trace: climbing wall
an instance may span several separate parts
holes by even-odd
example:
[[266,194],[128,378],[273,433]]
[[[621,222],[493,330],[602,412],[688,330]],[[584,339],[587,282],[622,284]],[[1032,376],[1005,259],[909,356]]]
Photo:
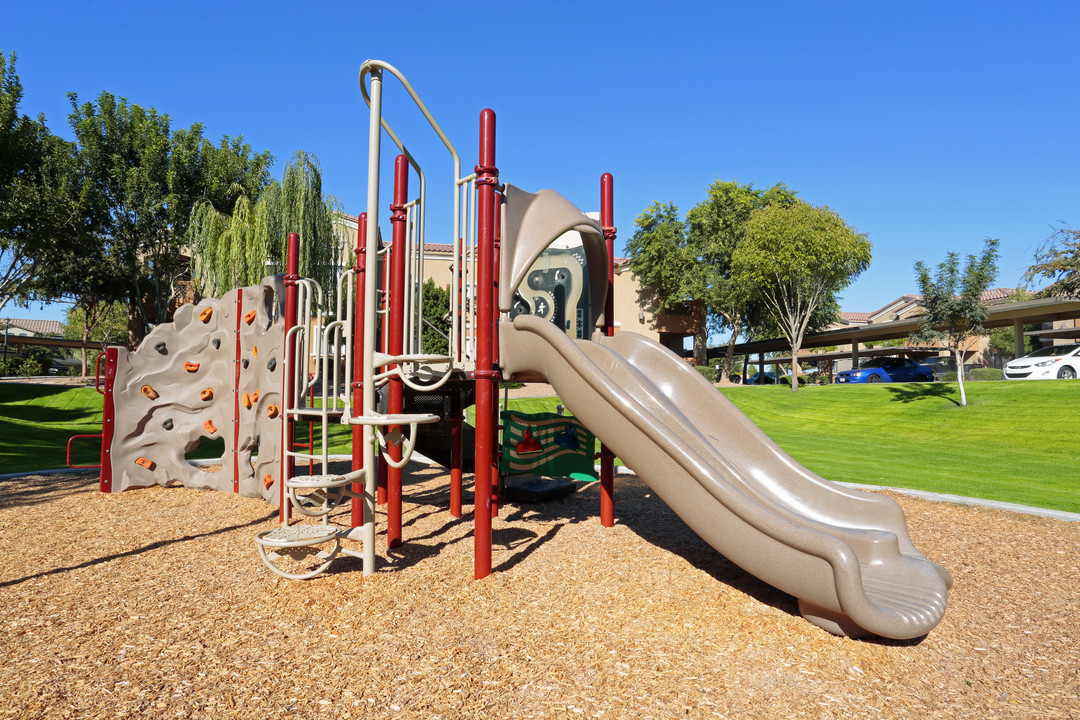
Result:
[[[277,503],[282,433],[281,407],[283,368],[282,308],[285,288],[280,278],[266,278],[259,286],[237,289],[220,298],[178,308],[173,322],[156,326],[135,352],[119,351],[112,383],[115,423],[109,450],[112,472],[111,491],[156,485],[175,485],[235,492]],[[209,447],[214,454],[210,461],[194,462]],[[219,458],[216,452],[223,440],[225,447]]]

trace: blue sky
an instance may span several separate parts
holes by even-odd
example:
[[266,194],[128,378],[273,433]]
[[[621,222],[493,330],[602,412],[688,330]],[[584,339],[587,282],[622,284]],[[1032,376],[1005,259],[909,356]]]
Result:
[[[351,214],[364,210],[367,114],[356,80],[364,59],[379,58],[397,66],[411,81],[470,167],[475,164],[478,112],[488,106],[498,113],[497,163],[503,180],[530,190],[554,187],[585,210],[598,208],[599,176],[614,173],[620,246],[633,234],[633,219],[655,201],[675,202],[683,213],[705,197],[705,188],[716,179],[754,183],[759,188],[783,181],[808,202],[830,205],[874,242],[873,266],[842,294],[843,310],[870,311],[915,288],[913,265],[919,259],[935,266],[948,250],[977,254],[986,236],[1001,238],[998,286],[1016,286],[1039,244],[1061,223],[1080,225],[1080,70],[1072,38],[1080,22],[1080,5],[1070,2],[672,2],[635,2],[454,3],[444,2],[84,2],[8,2],[0,17],[0,50],[15,53],[25,91],[21,112],[44,115],[53,131],[69,137],[67,91],[91,101],[104,89],[170,115],[175,128],[202,121],[207,137],[238,136],[276,156],[275,175],[298,148],[315,153],[323,164],[324,186]],[[386,114],[434,179],[449,176],[442,151],[388,81]],[[60,311],[7,308],[14,316],[60,318]],[[442,226],[430,225],[428,240],[441,241]]]

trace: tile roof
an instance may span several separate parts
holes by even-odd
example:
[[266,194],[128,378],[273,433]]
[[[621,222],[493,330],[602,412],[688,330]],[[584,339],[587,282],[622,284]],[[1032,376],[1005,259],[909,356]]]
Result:
[[12,327],[16,327],[21,328],[36,335],[53,336],[58,336],[62,334],[61,322],[53,320],[25,319],[12,318],[6,321]]

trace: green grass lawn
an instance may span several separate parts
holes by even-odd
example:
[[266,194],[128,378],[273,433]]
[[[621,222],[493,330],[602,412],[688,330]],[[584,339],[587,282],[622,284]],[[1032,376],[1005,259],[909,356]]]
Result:
[[[967,383],[969,406],[959,407],[956,383],[809,386],[796,393],[778,386],[724,388],[723,393],[798,461],[827,479],[941,492],[1080,512],[1080,440],[1076,428],[1077,409],[1080,405],[1080,381]],[[101,396],[92,389],[28,384],[4,384],[0,386],[0,473],[63,467],[66,442],[71,435],[100,433]],[[526,412],[555,412],[558,397],[511,400],[510,407]],[[350,427],[334,424],[331,428],[331,453],[348,453],[351,446]],[[98,447],[94,440],[76,441],[76,464],[97,463]]]
[[731,387],[722,392],[800,463],[829,480],[885,485],[953,494],[1080,512],[1080,441],[1076,425],[1080,396],[1080,381],[1052,381],[1030,382],[966,382],[969,406],[960,408],[957,383],[807,386],[796,393],[785,387]]
[[[68,439],[73,435],[101,433],[102,397],[93,387],[75,387],[38,384],[0,383],[0,463],[0,474],[39,469],[52,469],[66,467],[65,455]],[[73,444],[73,463],[78,464],[98,464],[100,457],[100,440],[80,439]]]

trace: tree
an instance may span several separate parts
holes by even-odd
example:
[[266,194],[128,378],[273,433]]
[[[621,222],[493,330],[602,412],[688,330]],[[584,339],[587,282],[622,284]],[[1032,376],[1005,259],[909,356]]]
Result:
[[[825,206],[815,206],[803,201],[795,201],[789,204],[777,204],[754,210],[747,224],[744,239],[732,256],[732,270],[737,282],[748,287],[756,287],[767,315],[791,344],[792,357],[797,357],[806,331],[817,328],[826,317],[835,317],[834,309],[824,316],[821,310],[836,307],[836,294],[870,265],[871,244],[864,234],[849,226],[836,212]],[[797,375],[792,382],[792,390],[798,390]]]
[[0,310],[10,301],[24,302],[34,295],[34,284],[42,270],[36,261],[46,252],[52,235],[52,225],[60,214],[58,208],[50,202],[52,190],[60,183],[54,175],[57,160],[63,157],[62,142],[47,130],[43,116],[35,120],[18,113],[23,91],[19,76],[15,72],[16,55],[12,53],[7,61],[0,50]]
[[126,341],[127,331],[127,312],[125,306],[119,304],[93,303],[86,307],[79,305],[74,306],[68,310],[62,328],[63,337],[81,341],[81,375],[85,378],[88,374],[88,352],[91,342],[99,343],[103,350],[108,344]]
[[1057,229],[1048,241],[1037,250],[1034,263],[1028,270],[1024,278],[1028,283],[1040,277],[1052,282],[1038,294],[1043,297],[1063,296],[1068,297],[1080,297],[1080,230],[1062,227]]
[[753,287],[742,284],[732,270],[732,256],[744,237],[746,225],[754,210],[775,205],[789,205],[795,201],[795,194],[781,183],[763,191],[755,189],[752,184],[741,185],[735,182],[716,181],[707,190],[707,198],[687,212],[687,241],[693,260],[684,273],[690,295],[705,302],[710,332],[730,331],[723,373],[729,377],[736,341],[745,329],[761,324],[760,307]]
[[106,284],[103,290],[111,297],[96,297],[95,303],[124,298],[129,306],[129,342],[136,346],[146,334],[148,322],[143,295],[152,297],[154,309],[162,307],[172,295],[173,282],[181,272],[179,238],[170,231],[170,219],[177,215],[177,209],[169,204],[170,190],[174,199],[179,194],[170,185],[170,117],[102,92],[96,105],[88,101],[80,105],[76,93],[69,94],[72,110],[69,120],[78,142],[82,178],[97,200],[90,204],[102,209],[94,221],[101,240],[105,242],[114,267],[120,275],[114,284]]
[[963,376],[963,347],[970,338],[986,334],[982,324],[989,312],[981,299],[982,294],[996,278],[998,239],[987,238],[981,256],[968,255],[962,275],[957,254],[953,252],[947,253],[946,258],[938,267],[935,278],[931,278],[929,268],[921,261],[916,262],[915,270],[922,297],[923,314],[919,316],[921,330],[911,335],[911,339],[917,342],[943,341],[951,351],[956,364],[962,407],[967,405]]
[[437,285],[434,280],[429,278],[422,287],[423,309],[423,326],[421,342],[422,353],[445,355],[449,353],[449,343],[448,338],[450,330],[449,314],[450,310],[450,289]]
[[774,204],[787,204],[794,201],[795,194],[780,183],[762,192],[751,185],[730,181],[717,181],[708,187],[706,199],[694,206],[682,221],[675,205],[655,203],[635,221],[636,231],[628,246],[633,272],[642,284],[644,300],[664,312],[670,312],[687,303],[700,303],[705,322],[700,322],[694,341],[695,364],[705,364],[705,342],[710,332],[731,331],[723,371],[725,376],[730,376],[734,345],[741,333],[761,322],[753,288],[739,284],[732,273],[731,257],[744,235],[746,223],[754,210]]
[[[192,207],[189,232],[195,261],[192,271],[201,293],[218,297],[232,288],[259,283],[264,276],[284,272],[288,233],[297,232],[301,238],[300,275],[317,279],[330,301],[328,307],[335,307],[332,301],[336,287],[336,263],[341,261],[341,249],[333,231],[333,215],[340,205],[336,199],[322,193],[321,168],[316,157],[300,150],[286,166],[281,183],[271,181],[262,183],[237,181],[229,187],[237,194],[230,208],[228,193],[215,200],[208,196]],[[248,173],[258,169],[261,156],[256,156]]]

